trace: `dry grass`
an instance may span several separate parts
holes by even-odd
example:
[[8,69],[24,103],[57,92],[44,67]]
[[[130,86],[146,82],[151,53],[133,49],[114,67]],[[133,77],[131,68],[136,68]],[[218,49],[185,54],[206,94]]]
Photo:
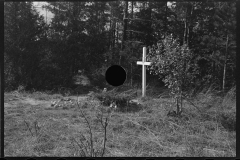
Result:
[[[159,157],[163,156],[176,157],[236,157],[236,129],[233,124],[236,123],[236,100],[234,88],[230,92],[222,98],[214,96],[211,91],[207,92],[203,92],[193,99],[183,102],[183,117],[168,117],[167,114],[172,108],[171,100],[167,98],[153,98],[149,97],[143,100],[141,104],[141,109],[134,112],[111,111],[108,124],[105,132],[99,120],[99,113],[101,104],[97,100],[87,99],[81,99],[80,106],[83,113],[82,115],[77,105],[71,108],[50,108],[50,100],[54,99],[63,98],[59,95],[51,95],[44,93],[5,93],[4,124],[5,131],[4,136],[4,150],[5,156],[68,156],[72,157],[77,156],[102,156],[102,151],[104,144],[104,136],[106,133],[106,139],[104,157]],[[37,103],[34,105],[22,100],[27,98],[32,98],[45,103]],[[86,119],[91,127],[92,139],[90,136],[89,128]],[[103,117],[107,117],[108,113],[105,109]],[[94,154],[90,154],[92,149],[94,149]],[[92,143],[92,148],[88,145]]]

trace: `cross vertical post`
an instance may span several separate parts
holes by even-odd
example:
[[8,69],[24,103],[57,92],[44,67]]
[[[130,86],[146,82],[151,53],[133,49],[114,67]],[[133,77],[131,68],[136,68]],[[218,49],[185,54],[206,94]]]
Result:
[[146,62],[146,47],[143,47],[143,54],[142,61],[137,61],[138,66],[139,65],[142,65],[142,97],[145,97],[146,95],[146,65],[151,65],[151,62]]

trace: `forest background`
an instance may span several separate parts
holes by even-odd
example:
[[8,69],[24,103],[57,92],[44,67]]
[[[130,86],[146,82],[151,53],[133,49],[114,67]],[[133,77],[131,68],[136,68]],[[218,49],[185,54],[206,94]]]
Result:
[[[226,90],[235,85],[236,55],[236,21],[235,17],[236,11],[236,1],[222,2],[166,2],[144,1],[139,2],[133,1],[120,1],[100,2],[94,1],[92,2],[48,2],[42,7],[53,14],[52,20],[46,23],[45,18],[37,11],[32,2],[4,2],[4,85],[5,91],[14,90],[20,86],[27,90],[56,90],[62,87],[74,89],[78,87],[75,77],[80,73],[89,79],[89,86],[97,86],[101,88],[106,87],[105,72],[108,67],[114,64],[118,64],[124,67],[128,75],[125,84],[132,86],[137,84],[141,84],[141,67],[135,63],[142,58],[142,47],[146,45],[150,51],[155,45],[163,43],[170,36],[174,39],[178,40],[179,45],[185,45],[190,49],[193,56],[192,60],[198,68],[198,75],[193,79],[194,83],[191,87],[196,88],[213,84],[216,90]],[[162,86],[162,76],[159,80],[159,75],[153,75],[147,72],[147,80],[150,85],[152,84]]]

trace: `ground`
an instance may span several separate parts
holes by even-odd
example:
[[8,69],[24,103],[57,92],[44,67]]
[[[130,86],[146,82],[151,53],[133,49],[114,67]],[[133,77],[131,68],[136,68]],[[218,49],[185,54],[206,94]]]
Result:
[[[107,138],[104,156],[109,157],[141,157],[150,156],[157,157],[165,156],[177,157],[175,156],[186,157],[196,156],[199,157],[217,157],[221,156],[236,157],[236,132],[225,129],[219,122],[214,119],[214,115],[207,118],[202,115],[193,107],[185,103],[184,108],[184,113],[182,117],[168,117],[167,114],[171,107],[171,100],[167,98],[151,98],[144,101],[137,101],[141,107],[137,110],[126,112],[111,110],[108,123],[106,130],[106,138]],[[104,129],[99,122],[97,118],[100,105],[100,102],[85,95],[79,97],[75,96],[64,97],[58,94],[48,94],[39,92],[31,93],[22,93],[13,92],[4,94],[4,150],[5,156],[71,156],[90,156],[89,144],[90,140],[89,128],[84,116],[88,119],[93,135],[92,140],[95,151],[100,150],[94,156],[102,156]],[[51,102],[62,100],[63,107],[53,107]],[[216,113],[211,111],[217,106],[212,106],[207,113]],[[73,105],[68,105],[68,98],[72,99]],[[102,117],[107,117],[109,112],[105,112]],[[78,100],[79,105],[75,104]]]

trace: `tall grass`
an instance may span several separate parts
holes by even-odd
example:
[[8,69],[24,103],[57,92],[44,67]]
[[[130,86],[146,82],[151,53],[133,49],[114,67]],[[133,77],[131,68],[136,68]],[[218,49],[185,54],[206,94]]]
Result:
[[[171,99],[164,95],[168,94],[167,90],[159,88],[148,86],[147,91],[147,97],[140,105],[139,109],[132,112],[121,112],[113,110],[109,110],[109,107],[103,105],[96,99],[81,99],[82,102],[71,108],[65,110],[61,109],[56,109],[46,110],[44,105],[32,106],[28,104],[19,103],[12,107],[6,107],[4,115],[5,125],[5,155],[12,156],[88,156],[94,157],[111,156],[140,156],[152,156],[156,157],[163,156],[201,157],[236,156],[236,87],[234,87],[225,94],[221,95],[212,87],[202,89],[189,98],[184,100],[183,105],[183,113],[182,117],[166,116],[172,105]],[[112,100],[125,101],[122,105],[129,101],[129,96],[137,91],[138,95],[131,98],[137,98],[141,97],[141,88],[123,88],[118,92],[114,90],[106,95],[99,93],[100,97],[108,97],[110,103]],[[42,92],[38,92],[28,93],[20,90],[19,96],[25,95],[35,99],[47,101],[53,98],[62,98],[62,95],[50,94]],[[12,95],[5,99],[12,99]]]

